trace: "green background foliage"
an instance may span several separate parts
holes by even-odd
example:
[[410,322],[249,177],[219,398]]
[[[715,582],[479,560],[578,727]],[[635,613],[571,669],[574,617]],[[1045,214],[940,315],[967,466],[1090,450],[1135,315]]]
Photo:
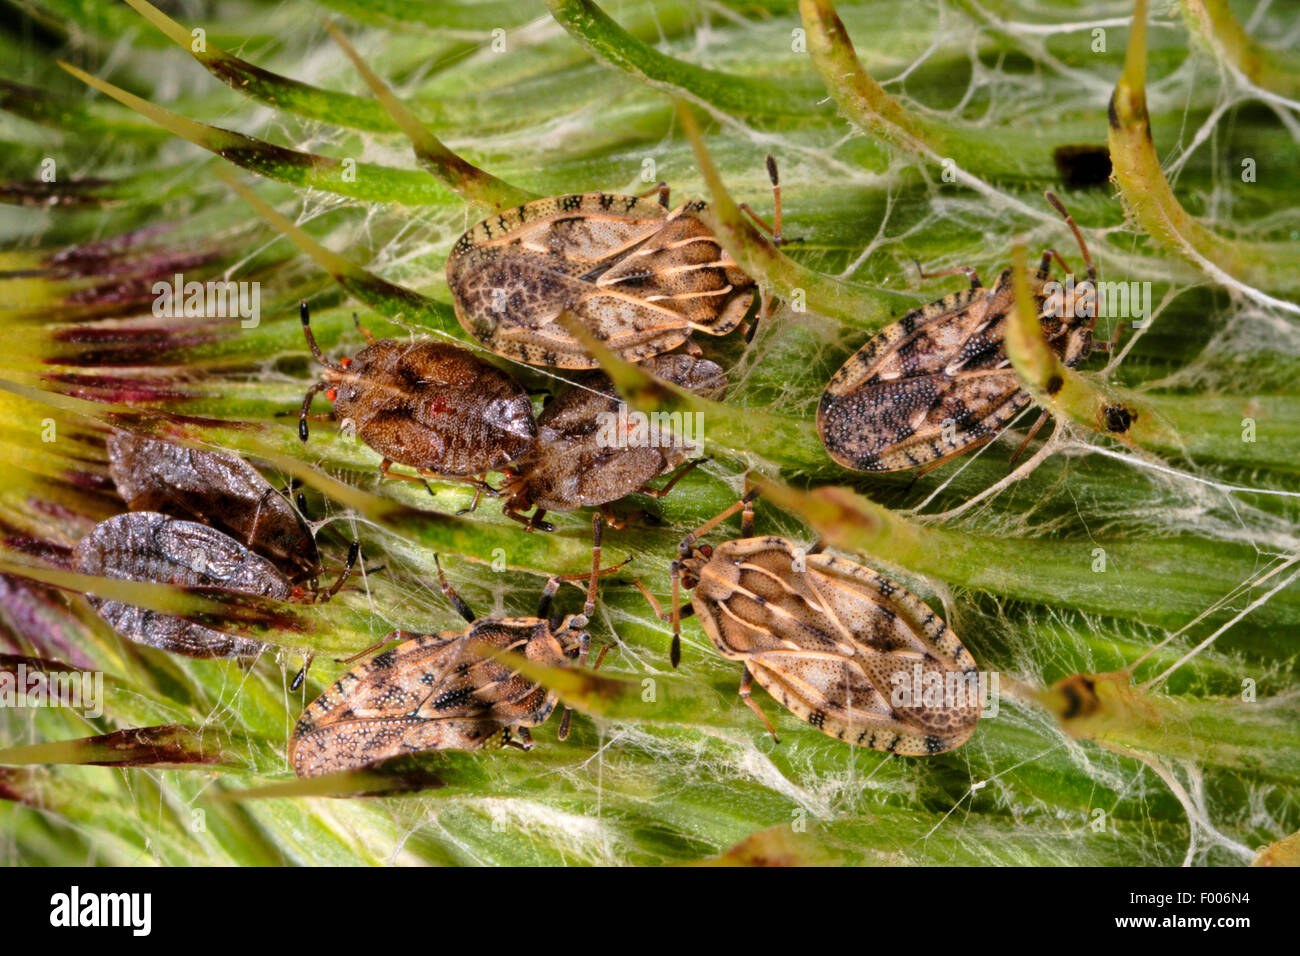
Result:
[[[168,14],[207,32],[204,62],[116,0],[23,0],[0,32],[0,461],[0,571],[1,665],[103,672],[103,716],[52,708],[0,709],[0,841],[5,863],[675,863],[687,861],[1002,864],[1240,864],[1300,828],[1300,691],[1297,680],[1300,345],[1293,282],[1226,288],[1128,219],[1115,183],[1069,186],[1052,158],[1057,147],[1107,143],[1107,102],[1124,65],[1130,3],[844,2],[837,7],[863,65],[934,148],[924,156],[865,130],[814,66],[798,2],[420,2],[409,0],[189,4]],[[634,560],[603,586],[592,636],[616,647],[604,666],[630,693],[615,715],[578,712],[566,743],[542,726],[533,752],[434,753],[332,785],[295,781],[283,758],[291,723],[350,655],[396,626],[426,632],[460,627],[433,578],[434,553],[477,611],[530,614],[547,575],[589,565],[590,514],[555,515],[555,535],[526,535],[490,501],[465,518],[466,489],[379,481],[375,453],[322,423],[302,447],[291,417],[313,373],[295,311],[308,298],[323,348],[355,351],[354,309],[375,333],[465,336],[453,317],[443,270],[449,247],[482,213],[427,170],[323,26],[331,18],[427,129],[458,155],[524,193],[641,192],[663,178],[677,199],[709,194],[672,99],[687,100],[730,195],[770,215],[765,153],[781,162],[790,257],[812,271],[805,308],[771,275],[786,301],[747,349],[738,335],[700,343],[731,375],[726,407],[705,412],[706,463],[663,500],[629,499],[662,519],[606,535],[605,561]],[[1018,243],[1079,259],[1069,233],[1041,196],[1055,188],[1083,228],[1104,279],[1152,283],[1155,320],[1083,366],[1086,382],[1129,388],[1162,422],[1161,440],[1137,446],[1067,422],[1010,481],[1010,458],[1037,412],[1030,409],[999,442],[921,477],[854,475],[830,462],[812,421],[824,383],[851,353],[894,316],[962,286],[962,277],[921,281],[916,270],[972,265],[991,283]],[[775,745],[735,694],[740,672],[688,621],[680,670],[667,664],[668,627],[650,614],[633,578],[664,599],[677,540],[737,498],[748,472],[781,482],[758,506],[758,529],[809,543],[820,535],[906,584],[946,617],[1001,692],[967,745],[937,758],[911,759],[851,748],[808,727],[756,692],[782,737]],[[57,569],[86,530],[123,507],[106,483],[102,441],[112,423],[241,452],[277,481],[302,479],[327,563],[335,568],[356,536],[372,572],[330,604],[296,611],[297,629],[260,632],[275,647],[252,667],[174,657],[116,638]],[[1293,50],[1300,25],[1292,7],[1163,3],[1150,16],[1146,94],[1154,146],[1179,202],[1227,242],[1262,242],[1300,262],[1298,64],[1278,52],[1261,72],[1227,37],[1224,12],[1267,49]],[[261,324],[152,317],[150,282],[173,274],[260,282]],[[351,273],[345,289],[232,191],[221,168],[330,250],[422,299]],[[59,69],[60,59],[190,121],[185,141]],[[1058,682],[1129,669],[1094,681],[1090,708],[1071,707]],[[510,366],[539,399],[567,375]],[[304,692],[287,691],[304,651],[320,651]],[[582,597],[568,587],[558,606],[576,611]],[[803,494],[842,485],[857,495]]]

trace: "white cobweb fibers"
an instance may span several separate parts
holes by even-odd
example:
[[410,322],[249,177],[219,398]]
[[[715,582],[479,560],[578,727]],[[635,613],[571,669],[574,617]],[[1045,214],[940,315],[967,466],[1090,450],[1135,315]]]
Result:
[[[1031,540],[1213,542],[1228,555],[1220,593],[1175,625],[959,591],[898,571],[903,582],[944,609],[982,665],[1005,678],[995,726],[952,755],[927,763],[855,750],[783,719],[783,742],[775,747],[734,694],[740,668],[715,656],[696,624],[686,625],[684,679],[717,702],[680,725],[574,721],[587,749],[544,741],[532,754],[480,755],[492,795],[415,797],[383,805],[392,860],[432,843],[463,862],[499,862],[483,832],[525,835],[510,852],[519,860],[593,862],[666,859],[715,852],[762,827],[805,820],[832,848],[862,842],[873,859],[1002,862],[1238,862],[1294,825],[1297,809],[1262,781],[1209,764],[1156,738],[1127,755],[1071,738],[1026,694],[1073,673],[1116,669],[1168,638],[1151,692],[1183,694],[1202,707],[1246,673],[1275,690],[1294,683],[1292,670],[1232,638],[1295,584],[1292,564],[1300,551],[1294,471],[1264,456],[1153,454],[1063,424],[1009,476],[1008,456],[1037,414],[1030,410],[1003,439],[915,484],[855,478],[831,467],[790,469],[789,477],[846,483],[923,523],[963,534]],[[1086,12],[1038,3],[841,6],[862,60],[892,95],[937,124],[981,132],[1027,154],[1028,174],[987,177],[974,167],[947,181],[939,165],[890,154],[839,118],[794,123],[711,112],[710,145],[736,197],[771,212],[761,158],[768,151],[781,158],[788,233],[807,239],[788,252],[806,264],[851,282],[905,292],[921,304],[959,286],[959,280],[920,282],[912,260],[932,271],[973,264],[988,283],[1005,266],[1017,238],[1034,250],[1055,246],[1078,268],[1069,233],[1043,198],[1043,153],[1054,142],[1103,143],[1106,101],[1118,70],[1131,4],[1107,3]],[[1102,274],[1154,283],[1152,323],[1124,339],[1106,374],[1131,387],[1187,399],[1292,393],[1300,355],[1296,319],[1257,296],[1216,290],[1190,268],[1161,255],[1120,219],[1112,186],[1062,193],[1080,222]],[[1188,41],[1181,20],[1157,10],[1151,41],[1163,54],[1148,86],[1153,115],[1184,118],[1181,130],[1158,123],[1158,149],[1178,193],[1210,225],[1230,231],[1238,207],[1232,130],[1244,105],[1262,99],[1292,144],[1300,141],[1295,105],[1260,93],[1206,54],[1171,55]],[[555,155],[571,190],[621,187],[648,150],[669,155],[676,198],[691,194],[700,182],[675,131],[643,132],[663,100],[635,85],[621,85],[606,101],[566,103],[466,140],[483,156]],[[827,377],[868,334],[783,306],[750,346],[702,342],[731,367],[730,402],[810,418]],[[328,244],[383,276],[442,298],[445,251],[468,223],[460,209],[350,205]],[[792,24],[703,4],[685,37],[663,24],[658,48],[692,63],[745,75],[780,75]],[[609,670],[638,679],[673,679],[659,649],[666,630],[622,587],[609,589],[595,625],[597,638],[620,640]],[[401,613],[377,601],[374,612],[406,627],[424,615],[431,631],[456,623],[431,580],[427,549],[371,529],[387,550]],[[463,563],[451,575],[479,610],[528,614],[544,569],[503,577]],[[609,143],[610,112],[644,127],[595,167],[575,142]],[[712,481],[739,491],[746,464],[772,468],[736,449],[705,467]],[[390,138],[363,136],[360,160],[409,167],[409,151]],[[1133,605],[1161,601],[1159,583],[1144,573],[1106,580]],[[326,149],[329,128],[276,118],[277,132],[303,149]],[[1110,852],[1094,826],[1096,809],[1118,818],[1128,849]],[[663,580],[669,555],[651,552],[631,535],[638,571]],[[311,193],[296,218],[343,217],[336,198]],[[566,41],[558,27],[539,20],[522,39],[541,48]],[[765,509],[766,531],[808,536],[796,523]],[[1263,218],[1270,233],[1296,228],[1295,206]],[[1099,29],[1109,38],[1107,55],[1082,56]],[[512,162],[521,179],[548,182],[521,159]],[[1188,344],[1179,341],[1179,323],[1199,323]],[[574,376],[532,369],[532,380]],[[864,835],[876,823],[894,837]],[[770,716],[776,702],[757,692]]]

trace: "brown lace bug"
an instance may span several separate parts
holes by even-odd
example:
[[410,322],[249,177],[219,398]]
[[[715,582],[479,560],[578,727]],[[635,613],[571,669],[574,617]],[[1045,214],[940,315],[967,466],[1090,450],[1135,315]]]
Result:
[[[626,406],[608,376],[598,371],[585,376],[550,400],[538,416],[538,441],[534,452],[518,465],[502,490],[509,495],[504,514],[525,523],[527,529],[553,530],[553,526],[541,520],[546,511],[567,511],[586,506],[600,506],[610,526],[621,527],[636,516],[616,519],[609,507],[610,503],[638,491],[658,498],[668,493],[681,478],[700,463],[698,459],[687,462],[689,447],[676,439],[627,443],[625,432],[631,428]],[[684,354],[656,357],[640,365],[656,377],[706,397],[719,397],[727,386],[725,374],[714,362]],[[673,469],[677,469],[662,488],[649,488],[647,482]],[[528,518],[520,513],[535,507],[536,511]]]
[[315,580],[320,570],[320,556],[312,532],[287,499],[269,484],[258,470],[239,457],[206,450],[201,450],[118,430],[107,441],[109,475],[131,511],[155,511],[212,525],[285,570],[293,581]]
[[[359,544],[351,545],[344,570],[328,591],[315,592],[293,584],[276,565],[215,527],[155,512],[141,511],[118,515],[96,525],[74,549],[74,565],[79,572],[113,579],[176,584],[193,588],[213,588],[282,601],[306,602],[329,599],[342,587],[358,557]],[[196,658],[249,658],[257,656],[266,645],[238,635],[226,634],[184,618],[89,595],[96,612],[121,636],[138,643]]]
[[[599,569],[601,521],[593,517],[593,561],[590,575],[554,576],[546,582],[535,618],[478,618],[448,583],[438,561],[439,581],[444,594],[470,627],[431,635],[396,630],[384,641],[399,640],[399,644],[350,669],[306,708],[292,731],[288,748],[288,761],[299,776],[311,776],[360,768],[401,755],[441,749],[470,750],[514,746],[527,751],[533,744],[529,729],[545,722],[556,708],[558,695],[482,653],[482,646],[512,651],[546,666],[586,665],[591,640],[585,628],[595,607],[597,579],[623,566]],[[550,603],[562,581],[588,580],[586,601],[581,614],[550,618]],[[557,736],[565,740],[569,731],[570,711],[566,707]],[[598,668],[609,645],[605,645],[593,666]]]
[[[1003,271],[992,289],[984,289],[974,268],[962,267],[921,277],[966,274],[971,286],[911,312],[870,339],[832,377],[820,401],[816,420],[819,434],[830,457],[848,469],[879,473],[922,466],[928,470],[994,439],[1032,399],[1023,388],[1005,350],[1006,319],[1014,307],[1011,270]],[[1096,315],[1079,315],[1075,304],[1084,300],[1085,283],[1076,287],[1074,299],[1059,309],[1049,308],[1045,289],[1053,259],[1068,273],[1069,268],[1056,250],[1045,250],[1032,281],[1036,309],[1049,344],[1067,366],[1074,367],[1099,347],[1092,338]],[[1087,288],[1095,290],[1096,269],[1077,225],[1054,193],[1045,195],[1071,229],[1087,267]],[[1048,417],[1044,411],[1027,436],[1023,449]]]
[[[793,714],[830,736],[860,746],[908,756],[936,754],[958,747],[971,736],[979,717],[978,671],[972,658],[948,626],[918,598],[897,583],[862,565],[822,553],[820,544],[803,551],[784,537],[753,537],[753,491],[682,539],[672,570],[672,612],[666,616],[651,593],[637,583],[657,614],[673,624],[671,659],[675,667],[680,659],[680,620],[690,612],[696,615],[720,655],[745,663],[739,693],[775,738],[775,729],[749,693],[755,680]],[[739,510],[743,510],[740,538],[712,547],[695,541]],[[691,590],[691,603],[684,613],[680,605],[680,586]],[[938,699],[929,695],[938,682]]]
[[[322,353],[311,331],[308,305],[300,303],[300,318],[307,344],[325,371],[303,398],[299,421],[299,436],[304,443],[308,437],[307,417],[313,397],[322,390],[334,406],[333,417],[354,423],[356,436],[384,457],[380,468],[385,477],[424,482],[428,479],[459,481],[476,487],[475,506],[481,494],[499,495],[486,481],[486,473],[499,470],[533,448],[538,430],[528,394],[510,376],[455,345],[436,342],[403,343],[390,339],[376,340],[363,328],[367,345],[353,357],[333,361]],[[394,462],[415,468],[419,478],[390,471]]]
[[[693,199],[669,211],[667,185],[662,183],[644,196],[586,193],[547,198],[503,211],[475,225],[456,242],[447,261],[447,279],[457,316],[465,330],[491,351],[525,363],[570,369],[591,369],[599,364],[557,320],[564,311],[579,317],[600,340],[626,360],[636,362],[670,351],[687,341],[692,331],[724,336],[743,322],[757,294],[756,283],[737,266],[699,216],[707,204]],[[768,226],[747,207],[742,208],[780,244],[791,242],[782,236],[779,180],[774,158],[766,157],[775,199],[774,225]],[[767,312],[768,298],[760,294],[759,320]]]

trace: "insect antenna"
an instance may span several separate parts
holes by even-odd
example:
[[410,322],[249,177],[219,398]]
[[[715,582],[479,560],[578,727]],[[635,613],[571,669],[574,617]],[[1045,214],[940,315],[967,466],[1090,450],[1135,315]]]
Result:
[[314,658],[314,654],[309,653],[304,656],[303,663],[299,670],[296,674],[289,686],[289,691],[294,692],[298,690],[303,683]]
[[307,422],[311,403],[316,394],[329,388],[330,384],[319,380],[311,386],[304,396],[300,411],[298,433],[301,443],[307,443],[309,436],[309,430]]
[[1050,190],[1045,192],[1045,198],[1063,218],[1070,229],[1079,247],[1087,269],[1088,279],[1095,282],[1097,274],[1097,269],[1092,259],[1083,236],[1077,224],[1057,195]]
[[300,320],[307,343],[313,355],[321,365],[335,371],[344,371],[343,365],[328,358],[321,350],[310,327],[310,316],[308,303],[303,299],[300,303]]
[[434,557],[441,590],[456,610],[468,623],[473,624],[477,619],[474,613],[447,581],[443,570],[441,566],[439,556],[435,554]]
[[328,601],[342,588],[351,574],[358,560],[360,549],[359,541],[353,541],[350,545],[344,567],[339,576],[328,590],[317,597],[317,601]]

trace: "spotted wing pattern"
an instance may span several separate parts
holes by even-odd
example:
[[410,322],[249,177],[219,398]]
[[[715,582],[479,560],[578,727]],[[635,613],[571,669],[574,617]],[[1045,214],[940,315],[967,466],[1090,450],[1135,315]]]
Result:
[[[468,631],[416,636],[350,669],[305,709],[291,734],[289,760],[298,776],[311,776],[363,767],[398,756],[436,749],[482,749],[502,746],[508,739],[511,726],[536,726],[548,719],[556,700],[543,688],[472,649],[475,641],[551,662],[562,655],[546,621],[530,618],[477,621]],[[537,654],[536,645],[551,653]]]
[[[992,289],[962,290],[912,312],[873,337],[836,372],[824,392],[817,413],[817,428],[830,457],[846,467],[862,471],[894,471],[945,459],[993,438],[1033,399],[1022,387],[1007,355],[1004,341],[1006,318],[1013,305],[1010,271],[1005,271]],[[1043,297],[1036,293],[1037,305],[1042,312]]]

